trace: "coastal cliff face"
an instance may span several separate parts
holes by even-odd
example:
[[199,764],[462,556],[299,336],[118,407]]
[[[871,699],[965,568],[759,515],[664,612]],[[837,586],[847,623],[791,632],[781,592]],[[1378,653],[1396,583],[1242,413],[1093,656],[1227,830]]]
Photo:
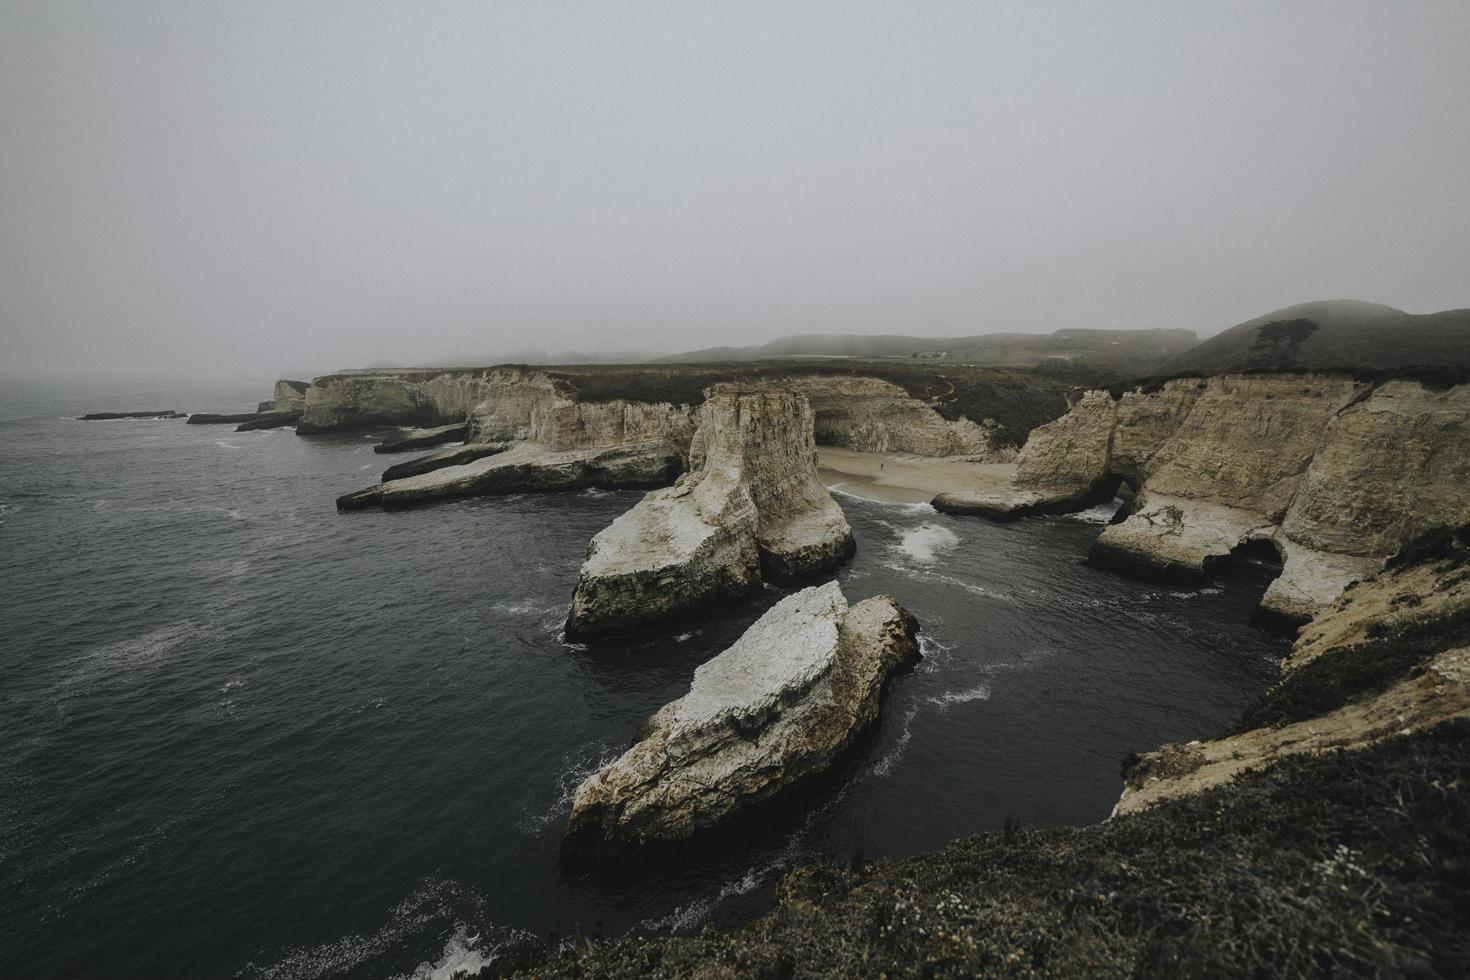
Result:
[[469,442],[532,441],[554,451],[584,448],[603,448],[637,442],[668,441],[686,446],[694,428],[690,410],[683,406],[629,401],[585,402],[576,399],[546,373],[510,368],[481,371],[422,374],[400,372],[366,375],[338,375],[319,379],[306,391],[304,416],[299,431],[309,433],[376,425],[438,426],[469,421]]
[[840,509],[817,477],[812,412],[804,397],[770,386],[714,385],[698,411],[699,425],[690,445],[690,470],[671,488],[652,492],[593,539],[576,588],[567,625],[568,635],[583,637],[604,634],[676,615],[704,604],[734,600],[759,587],[763,575],[779,578],[812,575],[829,569],[853,553],[852,533]]
[[925,456],[974,456],[981,462],[1005,462],[1014,457],[1015,449],[1004,445],[1002,428],[990,418],[978,423],[969,419],[946,420],[929,405],[908,395],[901,387],[883,379],[865,377],[815,376],[783,379],[779,385],[807,397],[815,416],[815,438],[819,444],[848,448],[856,451],[904,453]]
[[1437,390],[1407,379],[1375,385],[1338,375],[1240,375],[1171,381],[1155,393],[1129,392],[1116,401],[1103,392],[1089,392],[1065,417],[1035,430],[1018,458],[1015,484],[1001,492],[947,495],[934,501],[942,509],[1008,518],[1039,510],[1074,508],[1107,498],[1121,481],[1137,489],[1125,520],[1104,530],[1092,550],[1092,561],[1135,570],[1197,576],[1247,542],[1269,542],[1283,562],[1283,572],[1262,600],[1263,611],[1297,625],[1327,606],[1349,582],[1373,573],[1396,550],[1426,527],[1460,523],[1470,516],[1470,385]]
[[889,675],[917,660],[917,623],[892,597],[875,597],[850,607],[835,581],[788,596],[760,618],[732,647],[698,667],[687,695],[663,707],[645,723],[641,739],[621,757],[583,782],[574,797],[564,839],[573,850],[593,853],[682,840],[718,826],[781,791],[827,769],[850,740],[877,717],[881,693]]
[[[440,372],[390,371],[322,377],[292,396],[296,411],[304,411],[300,432],[311,433],[379,425],[437,426],[469,421],[469,442],[533,441],[555,451],[663,440],[687,444],[695,426],[693,407],[624,397],[584,399],[568,381],[548,371],[518,367]],[[981,462],[1009,462],[1016,450],[1006,444],[1004,427],[994,420],[946,419],[929,404],[891,382],[873,377],[834,375],[784,377],[769,384],[806,396],[814,412],[816,442],[866,452],[891,452],[930,456],[969,456]],[[284,405],[288,388],[301,382],[277,382],[277,402]]]

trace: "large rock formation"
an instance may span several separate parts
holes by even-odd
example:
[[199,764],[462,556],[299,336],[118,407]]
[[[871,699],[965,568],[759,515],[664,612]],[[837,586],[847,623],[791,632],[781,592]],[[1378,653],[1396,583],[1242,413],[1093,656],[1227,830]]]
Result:
[[1093,561],[1145,572],[1198,576],[1250,541],[1269,541],[1283,563],[1283,571],[1262,600],[1262,610],[1293,626],[1326,607],[1350,581],[1372,574],[1387,556],[1427,526],[1458,523],[1470,516],[1470,385],[1439,390],[1409,379],[1373,384],[1338,375],[1253,375],[1171,381],[1154,393],[1129,392],[1116,401],[1103,392],[1089,392],[1065,417],[1036,430],[1019,456],[1013,486],[998,492],[949,495],[935,499],[935,507],[1005,519],[1044,509],[1069,509],[1110,497],[1121,481],[1138,489],[1125,520],[1104,530],[1091,552]]
[[576,792],[565,831],[569,847],[594,851],[682,840],[715,827],[782,790],[827,769],[858,732],[877,717],[883,686],[894,672],[918,659],[916,622],[891,596],[874,597],[850,607],[835,581],[788,596],[759,619],[733,646],[696,669],[689,693],[659,710],[644,724],[640,740],[620,758],[586,780]]
[[815,415],[815,439],[818,444],[848,448],[861,452],[889,452],[938,457],[962,455],[971,456],[982,462],[1005,462],[1014,457],[1015,449],[1004,444],[1002,427],[989,418],[978,424],[970,419],[947,420],[925,402],[912,397],[894,383],[874,377],[817,375],[782,379],[777,384],[807,397]]
[[843,514],[817,477],[812,412],[805,398],[782,388],[722,384],[713,386],[698,411],[699,425],[690,446],[690,469],[673,487],[651,493],[594,538],[579,577],[567,625],[568,635],[584,637],[609,633],[676,615],[702,605],[734,600],[759,587],[762,577],[789,578],[824,572],[851,555],[855,543]]

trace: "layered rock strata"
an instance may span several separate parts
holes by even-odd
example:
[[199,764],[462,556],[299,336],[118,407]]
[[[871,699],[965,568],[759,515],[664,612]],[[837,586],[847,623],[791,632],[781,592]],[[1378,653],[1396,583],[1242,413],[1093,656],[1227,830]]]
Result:
[[862,729],[877,718],[883,686],[892,674],[918,660],[916,621],[890,596],[873,597],[850,607],[835,581],[788,596],[761,617],[733,646],[696,669],[688,694],[658,710],[643,726],[641,737],[623,756],[586,780],[576,792],[564,836],[573,852],[598,852],[680,841],[722,825],[764,800],[825,770]]
[[387,454],[411,451],[428,448],[452,442],[462,442],[466,437],[469,425],[467,421],[437,427],[413,430],[397,438],[387,440],[374,447],[376,453]]
[[1376,571],[1386,557],[1426,527],[1463,522],[1470,514],[1470,385],[1436,389],[1408,379],[1373,384],[1335,375],[1259,375],[1173,381],[1154,393],[1129,392],[1116,401],[1103,392],[1090,392],[1063,418],[1035,430],[1018,457],[1015,481],[1004,490],[940,496],[933,502],[938,509],[1008,519],[1037,511],[1073,509],[1108,498],[1122,482],[1138,489],[1124,520],[1104,530],[1092,550],[1092,561],[1137,571],[1196,577],[1249,542],[1270,542],[1284,566],[1263,599],[1262,610],[1283,622],[1298,625],[1328,605],[1348,583]]
[[849,525],[817,476],[812,411],[804,397],[779,388],[720,384],[712,386],[698,412],[699,426],[690,445],[690,469],[673,487],[651,493],[594,538],[579,576],[567,624],[569,637],[603,635],[678,615],[701,606],[736,600],[759,587],[764,576],[780,579],[812,575],[829,570],[852,554],[855,546]]
[[339,510],[356,510],[371,507],[407,507],[449,499],[514,493],[571,491],[592,488],[643,488],[668,485],[684,469],[684,454],[671,444],[658,442],[601,448],[595,447],[557,451],[536,443],[519,443],[508,449],[480,444],[477,448],[490,450],[487,456],[462,463],[432,467],[422,473],[394,479],[337,498]]

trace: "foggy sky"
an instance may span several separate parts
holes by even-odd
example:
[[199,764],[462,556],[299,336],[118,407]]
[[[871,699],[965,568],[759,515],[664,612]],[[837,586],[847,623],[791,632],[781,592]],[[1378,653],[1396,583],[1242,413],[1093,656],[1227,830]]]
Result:
[[1186,327],[1205,334],[1296,301],[1354,296],[1420,312],[1470,305],[1470,2],[871,3],[271,2],[6,2],[0,6],[0,369],[264,371],[488,358],[517,348],[679,350],[808,332],[951,334],[1074,327]]

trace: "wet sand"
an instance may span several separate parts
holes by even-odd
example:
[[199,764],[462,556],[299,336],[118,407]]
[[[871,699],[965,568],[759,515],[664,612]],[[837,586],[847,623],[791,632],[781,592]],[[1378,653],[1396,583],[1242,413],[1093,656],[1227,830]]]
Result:
[[871,500],[893,503],[926,503],[940,493],[1001,487],[1014,476],[1014,463],[987,464],[971,462],[957,457],[928,457],[889,453],[865,453],[834,447],[818,447],[819,476],[829,489]]

